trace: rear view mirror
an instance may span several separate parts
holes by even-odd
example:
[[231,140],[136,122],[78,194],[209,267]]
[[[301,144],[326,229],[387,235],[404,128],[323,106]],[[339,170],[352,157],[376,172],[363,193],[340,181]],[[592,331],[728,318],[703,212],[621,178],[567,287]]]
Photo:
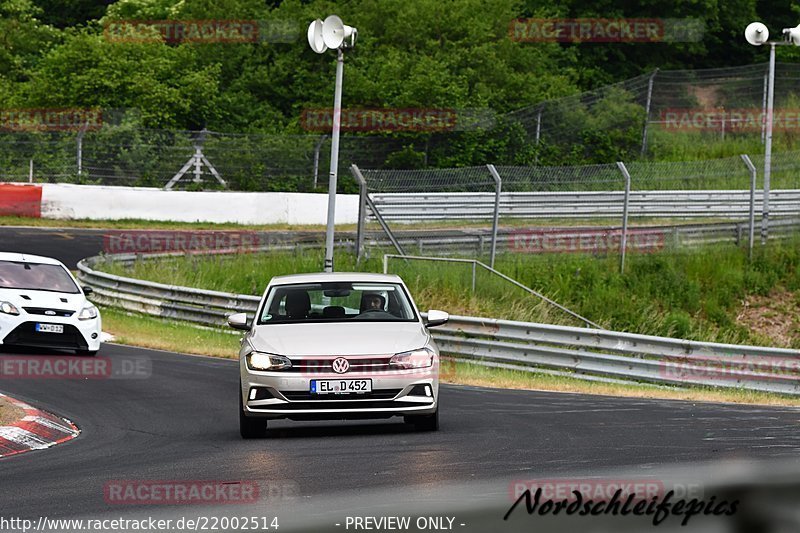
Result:
[[83,286],[82,288],[84,295],[88,296],[88,295],[93,293],[93,288],[90,286]]
[[229,326],[235,329],[246,331],[250,331],[250,326],[248,323],[247,313],[236,313],[231,315],[227,317],[227,322]]
[[427,314],[427,318],[425,322],[425,327],[434,327],[442,325],[448,322],[449,318],[449,314],[446,312],[438,310],[429,310]]
[[348,289],[333,289],[324,291],[324,296],[331,298],[334,297],[346,297],[350,295],[351,291]]

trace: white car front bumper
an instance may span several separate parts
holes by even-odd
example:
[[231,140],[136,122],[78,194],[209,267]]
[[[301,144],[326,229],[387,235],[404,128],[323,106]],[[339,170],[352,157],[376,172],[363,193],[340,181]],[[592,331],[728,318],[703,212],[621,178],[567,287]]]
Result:
[[[432,414],[437,411],[439,390],[438,358],[432,367],[420,369],[396,370],[375,373],[365,372],[338,374],[326,372],[313,374],[288,371],[264,372],[248,369],[242,357],[240,361],[240,371],[242,387],[243,410],[246,416],[269,418],[287,418],[297,420],[330,419],[384,418],[395,416]],[[325,394],[315,394],[311,392],[311,380],[337,380],[370,379],[372,391],[367,393]]]
[[[99,313],[96,318],[85,320],[77,320],[77,312],[71,317],[36,315],[23,312],[19,315],[0,314],[0,344],[6,345],[89,351],[96,351],[100,349],[101,319]],[[44,333],[36,331],[36,323],[45,324],[58,324],[63,326],[63,333]]]

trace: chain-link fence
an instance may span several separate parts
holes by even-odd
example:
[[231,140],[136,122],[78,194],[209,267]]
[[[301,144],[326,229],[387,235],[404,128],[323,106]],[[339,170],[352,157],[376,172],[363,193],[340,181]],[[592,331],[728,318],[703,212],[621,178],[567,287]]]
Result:
[[761,235],[762,240],[769,236],[770,228],[777,237],[797,231],[800,209],[800,152],[786,152],[773,159],[770,188],[766,194],[761,162],[757,157],[758,166],[747,156],[692,162],[642,162],[566,167],[485,166],[455,169],[415,170],[388,170],[351,168],[362,189],[359,234],[361,253],[368,253],[371,247],[385,247],[387,235],[399,254],[458,255],[483,258],[493,265],[496,253],[580,252],[598,254],[619,253],[623,262],[625,252],[647,252],[670,246],[686,246],[704,242],[725,242],[751,245]]
[[[340,192],[354,192],[358,185],[349,178],[348,168],[353,162],[367,169],[419,169],[475,166],[490,162],[499,166],[555,165],[641,159],[680,160],[708,158],[721,153],[762,153],[766,125],[767,63],[732,68],[689,71],[656,71],[592,91],[551,100],[501,115],[485,108],[462,127],[425,130],[415,126],[405,131],[399,126],[389,132],[376,126],[369,132],[342,131],[340,147]],[[321,191],[327,188],[330,154],[330,135],[312,129],[303,134],[255,134],[151,130],[134,127],[136,112],[116,110],[101,115],[105,119],[87,130],[36,131],[0,123],[0,179],[8,181],[68,182],[163,187],[171,182],[173,187],[245,190]],[[778,63],[775,70],[775,106],[773,136],[775,153],[800,149],[800,96],[797,92],[800,64]],[[454,115],[470,117],[475,110],[451,110]],[[207,161],[194,160],[198,146]]]
[[[111,126],[92,131],[26,132],[0,132],[0,181],[63,182],[112,185],[207,189],[228,188],[234,190],[285,191],[321,191],[327,188],[330,159],[330,135],[271,135],[152,130],[136,129]],[[351,161],[363,161],[372,166],[381,167],[392,154],[402,149],[402,142],[396,139],[352,136],[342,136],[340,144],[341,173],[344,178],[340,191],[353,193],[357,188],[348,178],[347,168]],[[194,160],[199,150],[202,157],[196,165]],[[216,179],[215,173],[220,176],[223,183]]]

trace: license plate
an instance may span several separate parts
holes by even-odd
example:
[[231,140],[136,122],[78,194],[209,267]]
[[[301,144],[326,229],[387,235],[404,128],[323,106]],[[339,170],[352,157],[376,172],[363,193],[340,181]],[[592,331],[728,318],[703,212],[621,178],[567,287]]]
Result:
[[312,380],[310,392],[313,394],[335,394],[362,393],[371,392],[371,388],[372,384],[370,379],[344,379],[340,380]]
[[56,333],[60,334],[64,332],[64,328],[62,324],[56,324],[36,323],[35,328],[36,332],[49,333]]

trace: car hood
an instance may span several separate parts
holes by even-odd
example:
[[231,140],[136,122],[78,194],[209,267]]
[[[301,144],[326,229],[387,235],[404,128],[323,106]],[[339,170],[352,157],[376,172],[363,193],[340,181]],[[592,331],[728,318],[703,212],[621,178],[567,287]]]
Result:
[[17,307],[21,309],[23,307],[33,307],[59,309],[79,311],[81,307],[85,305],[85,298],[83,294],[78,293],[74,294],[43,291],[39,290],[21,289],[0,288],[0,301],[9,301]]
[[366,355],[393,354],[424,347],[430,337],[420,322],[383,322],[367,321],[356,323],[315,323],[293,324],[273,324],[256,326],[250,337],[250,342],[256,350],[288,356],[351,355]]

